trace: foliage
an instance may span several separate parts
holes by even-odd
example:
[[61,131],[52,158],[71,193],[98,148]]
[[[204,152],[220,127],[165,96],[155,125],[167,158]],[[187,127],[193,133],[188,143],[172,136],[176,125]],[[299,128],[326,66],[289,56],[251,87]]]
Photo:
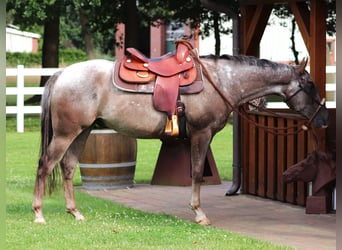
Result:
[[60,48],[64,49],[71,48],[76,48],[84,50],[85,46],[81,31],[81,29],[78,14],[74,7],[71,5],[66,7],[66,15],[61,16],[60,21]]
[[31,0],[7,0],[6,7],[7,11],[11,11],[11,15],[17,24],[21,24],[22,28],[26,28],[30,27],[34,24],[42,25],[46,19],[52,19],[55,15],[59,15],[60,11],[65,12],[65,8],[72,0],[43,0],[39,1]]
[[[30,0],[7,0],[7,10],[14,22],[31,31],[37,31],[38,25],[42,25],[45,19],[51,17],[56,13],[56,5],[61,11],[61,43],[63,48],[74,47],[84,50],[84,42],[81,37],[81,28],[79,22],[79,9],[84,10],[89,19],[89,25],[92,31],[97,48],[102,52],[107,53],[113,49],[115,42],[115,25],[120,22],[125,22],[125,1],[121,0],[110,1],[90,0],[91,1],[49,0],[36,1]],[[206,9],[202,6],[200,0],[183,1],[181,0],[169,0],[165,1],[157,0],[142,0],[138,2],[138,13],[142,23],[146,26],[151,24],[158,25],[157,20],[162,19],[167,23],[171,21],[181,22],[190,21],[190,25],[194,27],[201,23],[201,36],[209,36],[209,31],[213,29],[213,12]],[[327,26],[327,33],[331,35],[336,33],[336,0],[328,1]],[[275,6],[275,14],[281,18],[287,18],[292,15],[287,5],[279,4]],[[220,14],[220,34],[226,34],[232,31],[228,28],[221,25],[230,18],[224,14]],[[236,0],[230,0],[232,6],[236,7]],[[222,0],[221,3],[227,3]]]
[[[40,51],[36,53],[18,52],[6,52],[6,66],[9,67],[15,67],[20,64],[25,65],[25,67],[30,67],[34,66],[41,65],[41,60],[42,52]],[[59,52],[59,59],[61,64],[63,65],[67,65],[81,61],[87,60],[88,58],[85,52],[81,50],[73,49],[61,49]]]
[[76,49],[66,49],[64,50],[60,50],[60,54],[59,57],[60,63],[69,65],[70,64],[82,61],[84,61],[88,59],[87,55],[84,51]]
[[[38,2],[31,0],[8,0],[7,5],[7,10],[11,17],[14,24],[19,25],[23,28],[33,31],[42,24],[46,18],[51,18],[60,11],[61,33],[60,41],[62,48],[66,48],[75,47],[80,49],[84,49],[84,42],[81,35],[81,27],[79,21],[79,13],[81,9],[84,12],[89,20],[89,27],[92,31],[94,42],[99,51],[106,54],[113,53],[114,47],[119,41],[115,41],[116,23],[126,23],[127,14],[125,10],[127,2],[122,0],[108,1],[93,0],[87,1],[53,0],[55,1],[45,0]],[[167,23],[172,21],[179,22],[186,22],[192,27],[197,27],[201,22],[201,36],[209,36],[209,31],[213,29],[213,24],[212,20],[213,12],[203,8],[199,0],[184,1],[176,0],[170,1],[148,0],[137,1],[137,7],[140,23],[146,27],[152,24],[158,25],[157,20],[162,20]],[[230,18],[224,14],[220,14],[220,25],[219,29],[221,34],[226,34],[232,31],[221,24]]]
[[23,65],[27,66],[40,65],[41,63],[41,52],[36,53],[20,52],[6,52],[6,66],[9,67],[15,67],[18,65]]
[[326,22],[327,26],[327,31],[328,35],[333,36],[335,33],[336,35],[336,0],[330,0],[329,2],[328,0],[327,11],[328,11],[327,16]]

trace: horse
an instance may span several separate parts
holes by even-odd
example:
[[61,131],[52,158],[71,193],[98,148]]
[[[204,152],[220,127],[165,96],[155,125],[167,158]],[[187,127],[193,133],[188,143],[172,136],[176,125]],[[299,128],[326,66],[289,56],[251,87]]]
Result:
[[[108,127],[113,129],[122,134],[137,138],[148,139],[160,139],[165,137],[164,129],[167,122],[167,114],[156,110],[153,104],[152,95],[122,91],[113,85],[114,64],[119,62],[100,59],[95,59],[73,64],[51,76],[46,84],[41,103],[42,108],[41,119],[41,138],[40,155],[37,169],[32,208],[37,223],[46,223],[42,208],[47,182],[51,193],[56,183],[55,172],[59,164],[61,169],[66,206],[66,211],[74,216],[77,221],[86,219],[77,208],[75,199],[72,180],[79,158],[89,134],[96,122],[100,120]],[[200,191],[204,168],[205,157],[213,136],[225,126],[232,111],[248,101],[264,96],[273,94],[281,96],[289,107],[300,114],[308,120],[313,121],[314,127],[321,128],[328,126],[328,113],[309,74],[305,69],[308,60],[303,60],[299,65],[293,66],[247,56],[232,56],[228,55],[218,56],[208,56],[196,57],[196,63],[200,63],[205,73],[203,79],[204,88],[200,93],[185,95],[179,95],[185,106],[186,128],[186,134],[190,141],[191,149],[192,184],[191,189],[190,206],[194,213],[196,223],[207,225],[212,224],[201,206],[200,197]]]

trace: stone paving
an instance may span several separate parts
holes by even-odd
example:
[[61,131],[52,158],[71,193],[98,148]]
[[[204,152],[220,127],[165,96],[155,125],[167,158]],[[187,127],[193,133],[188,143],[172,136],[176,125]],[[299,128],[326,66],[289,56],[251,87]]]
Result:
[[[279,244],[288,246],[303,250],[329,250],[336,249],[336,214],[311,215],[305,214],[305,208],[267,199],[241,194],[228,197],[224,195],[232,183],[223,181],[221,185],[208,185],[202,186],[201,195],[202,207],[212,222],[212,226],[223,229]],[[106,190],[101,191],[80,189],[91,195],[104,198],[133,208],[149,212],[170,214],[190,221],[194,221],[194,216],[188,205],[191,191],[191,187],[150,185],[151,184],[135,184],[133,188]]]

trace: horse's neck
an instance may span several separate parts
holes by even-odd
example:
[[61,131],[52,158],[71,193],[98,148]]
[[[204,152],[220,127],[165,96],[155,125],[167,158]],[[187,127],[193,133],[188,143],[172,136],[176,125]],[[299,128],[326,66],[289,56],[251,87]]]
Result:
[[252,66],[245,64],[230,62],[222,62],[226,65],[221,65],[222,69],[220,72],[219,78],[222,85],[228,84],[229,93],[227,93],[234,101],[238,105],[262,96],[274,94],[285,96],[284,90],[290,82],[293,76],[293,71],[290,66],[274,64],[278,67],[270,67]]

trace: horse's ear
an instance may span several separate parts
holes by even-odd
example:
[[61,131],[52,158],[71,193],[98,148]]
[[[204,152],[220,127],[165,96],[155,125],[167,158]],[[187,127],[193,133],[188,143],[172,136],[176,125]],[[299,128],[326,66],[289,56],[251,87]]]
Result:
[[298,66],[297,65],[296,71],[297,73],[302,74],[303,74],[307,65],[308,60],[307,56],[305,59],[304,57]]

